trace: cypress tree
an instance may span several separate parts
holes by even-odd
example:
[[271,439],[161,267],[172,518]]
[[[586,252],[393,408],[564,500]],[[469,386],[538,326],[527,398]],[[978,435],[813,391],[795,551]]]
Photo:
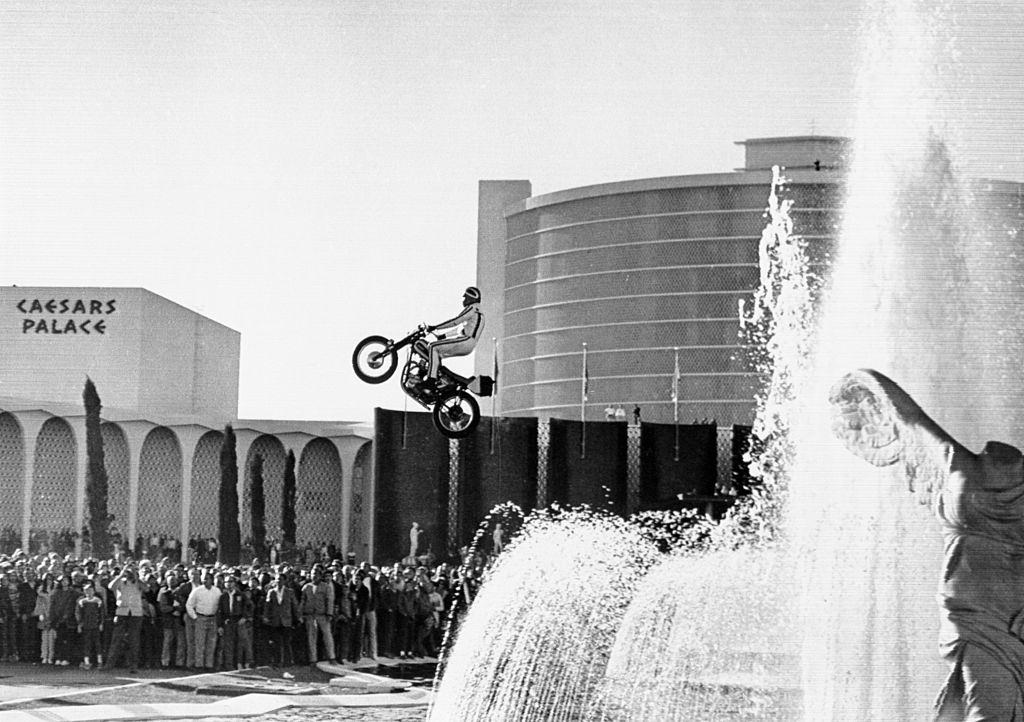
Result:
[[287,546],[294,546],[296,542],[296,485],[295,466],[296,462],[293,450],[289,450],[287,456],[283,482],[282,499],[281,524],[283,543]]
[[233,564],[238,562],[240,555],[240,530],[238,518],[239,506],[237,487],[238,479],[238,471],[235,434],[231,425],[226,424],[220,457],[219,520],[219,561]]
[[105,458],[100,415],[102,406],[95,384],[87,376],[83,393],[85,412],[86,451],[87,455],[86,494],[89,517],[88,528],[93,555],[103,559],[110,553],[109,527],[112,518],[108,513],[109,480],[105,466]]
[[251,506],[250,510],[251,522],[251,531],[254,554],[263,561],[265,555],[266,529],[266,510],[263,473],[264,464],[263,457],[259,454],[255,454],[251,470]]

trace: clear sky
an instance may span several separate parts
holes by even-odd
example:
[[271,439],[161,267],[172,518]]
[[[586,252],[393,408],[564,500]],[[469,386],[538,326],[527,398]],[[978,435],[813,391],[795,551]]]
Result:
[[[350,372],[351,347],[366,334],[400,335],[422,320],[435,321],[457,312],[463,287],[475,281],[476,189],[480,179],[530,179],[535,194],[595,183],[654,176],[726,171],[742,165],[742,150],[733,141],[762,136],[852,133],[860,30],[867,12],[860,2],[709,0],[430,0],[376,1],[242,0],[49,2],[6,0],[0,6],[0,283],[22,285],[143,286],[241,332],[240,413],[241,417],[370,420],[374,406],[403,408],[397,382],[367,387]],[[964,80],[955,113],[966,168],[973,174],[1024,181],[1024,2],[947,2],[944,16]]]

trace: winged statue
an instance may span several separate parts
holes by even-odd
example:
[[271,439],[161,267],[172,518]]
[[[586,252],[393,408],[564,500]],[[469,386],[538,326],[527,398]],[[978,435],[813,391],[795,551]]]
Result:
[[1014,446],[990,440],[979,454],[973,453],[947,433],[896,383],[876,370],[860,369],[842,376],[829,391],[833,433],[853,454],[875,466],[900,465],[910,492],[932,508],[945,538],[945,557],[939,593],[941,625],[940,649],[951,671],[936,701],[936,721],[993,720],[1024,722],[1024,479],[1024,455]]

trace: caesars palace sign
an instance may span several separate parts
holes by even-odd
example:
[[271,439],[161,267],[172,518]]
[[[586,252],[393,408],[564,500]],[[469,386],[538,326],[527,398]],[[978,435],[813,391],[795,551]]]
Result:
[[64,335],[69,334],[79,335],[105,334],[107,330],[106,317],[116,312],[117,308],[115,299],[106,300],[88,299],[54,299],[22,299],[15,303],[15,308],[22,314],[21,329],[22,334]]

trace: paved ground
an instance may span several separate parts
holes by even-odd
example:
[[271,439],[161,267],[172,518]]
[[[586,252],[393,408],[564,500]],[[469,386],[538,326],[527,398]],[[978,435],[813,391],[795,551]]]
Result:
[[[26,664],[0,663],[0,719],[6,717],[5,712],[83,705],[114,704],[201,703],[225,700],[223,687],[241,684],[258,688],[265,681],[284,691],[308,691],[310,687],[322,690],[333,677],[313,667],[263,668],[240,674],[193,675],[185,671],[141,670],[130,676],[127,669],[87,670]],[[393,722],[412,722],[425,719],[425,708],[399,709],[366,708],[357,710],[332,708],[291,709],[251,718],[263,722],[338,720]],[[384,667],[360,666],[360,670],[410,680],[417,686],[430,686],[434,665],[421,663],[414,665],[404,664]]]

